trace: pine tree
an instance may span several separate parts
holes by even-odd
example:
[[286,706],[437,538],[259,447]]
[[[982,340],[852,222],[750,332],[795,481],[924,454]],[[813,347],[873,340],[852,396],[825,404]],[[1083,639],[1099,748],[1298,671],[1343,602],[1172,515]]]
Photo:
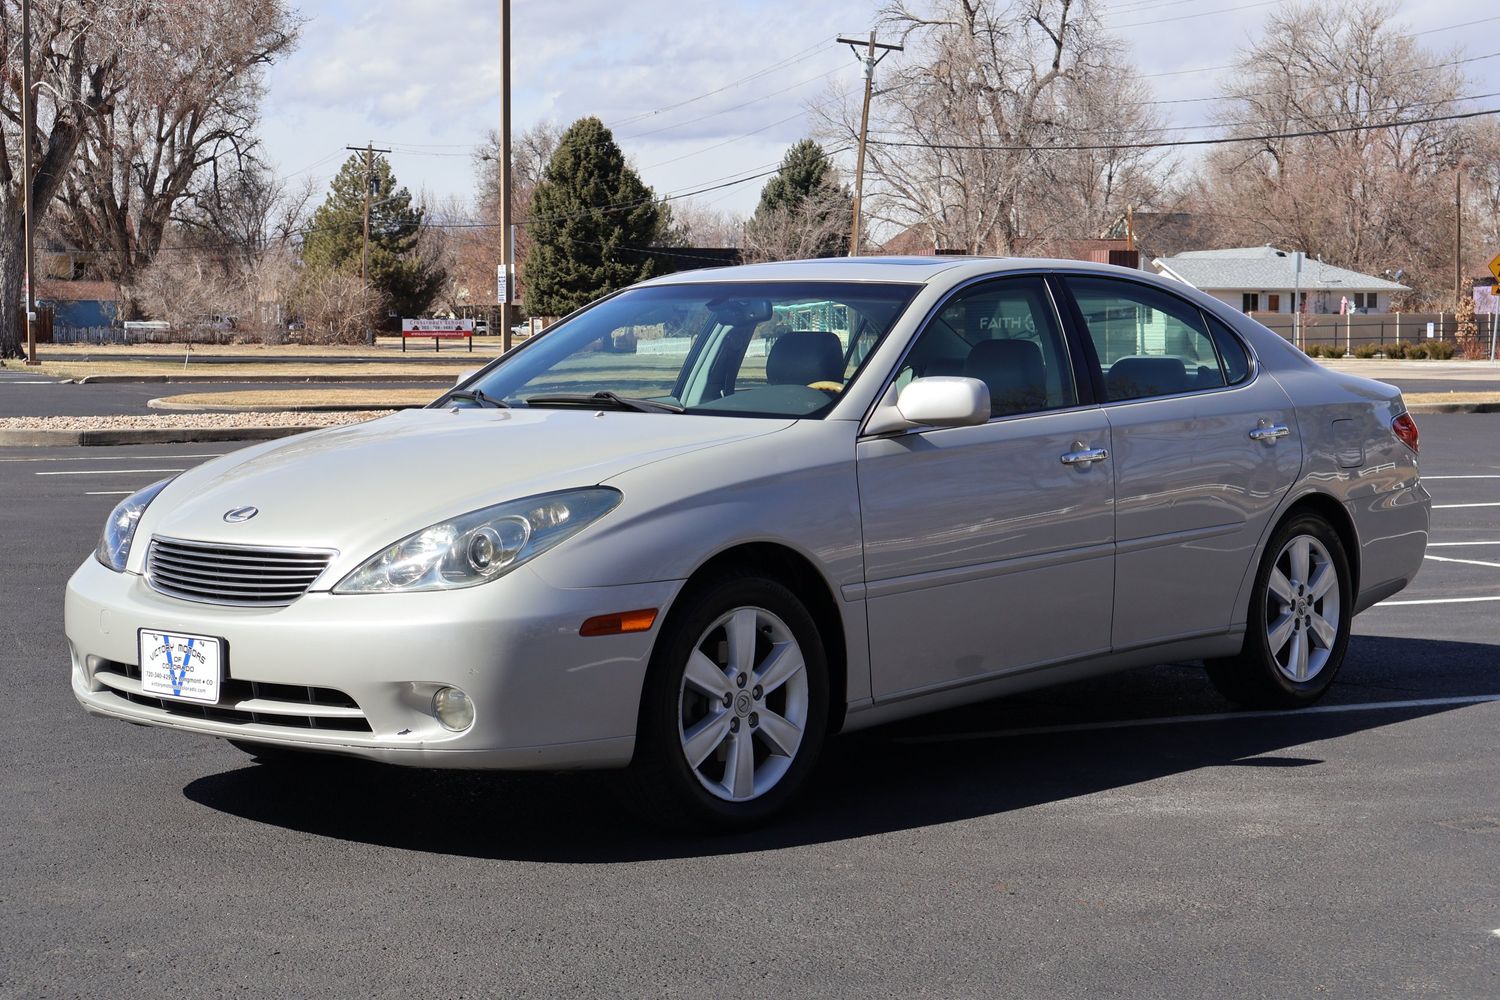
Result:
[[769,250],[769,256],[790,252],[803,256],[820,257],[839,256],[848,252],[848,235],[852,213],[852,195],[838,181],[836,172],[821,146],[812,140],[805,139],[791,146],[782,160],[778,171],[763,187],[757,208],[748,225],[747,238],[751,244]]
[[[445,274],[440,266],[424,258],[417,246],[425,212],[419,207],[413,207],[409,189],[399,187],[386,157],[377,155],[373,158],[368,279],[386,309],[406,318],[424,315],[443,285]],[[332,270],[359,275],[363,242],[364,185],[366,174],[364,153],[355,153],[347,160],[332,181],[329,196],[314,214],[302,249],[303,262],[313,272]]]
[[625,160],[611,133],[597,117],[580,118],[562,136],[532,196],[528,222],[530,247],[525,264],[525,307],[531,315],[562,316],[599,297],[653,275],[656,259],[645,251],[660,237],[663,221],[662,205]]

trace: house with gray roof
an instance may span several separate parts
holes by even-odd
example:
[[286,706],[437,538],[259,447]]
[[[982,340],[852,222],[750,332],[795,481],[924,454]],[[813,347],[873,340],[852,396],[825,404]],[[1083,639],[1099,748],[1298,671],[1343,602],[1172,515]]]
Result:
[[1245,312],[1293,313],[1293,290],[1300,287],[1304,314],[1338,314],[1342,312],[1383,313],[1390,310],[1392,294],[1411,290],[1402,284],[1304,257],[1298,277],[1294,253],[1267,246],[1182,252],[1174,256],[1156,258],[1151,262],[1158,272],[1201,290]]

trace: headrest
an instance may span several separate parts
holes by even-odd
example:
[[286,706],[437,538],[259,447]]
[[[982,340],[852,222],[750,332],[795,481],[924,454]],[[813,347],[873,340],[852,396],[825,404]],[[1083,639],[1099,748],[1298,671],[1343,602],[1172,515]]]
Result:
[[823,331],[793,331],[782,334],[771,346],[766,363],[767,382],[771,384],[809,384],[821,381],[842,381],[844,364],[842,344],[834,333]]
[[984,381],[990,388],[992,413],[1001,414],[1045,408],[1046,403],[1045,366],[1040,346],[1033,341],[1014,339],[982,340],[972,348],[964,364],[963,375]]
[[1133,356],[1119,359],[1112,364],[1106,376],[1106,384],[1110,400],[1164,395],[1185,391],[1190,387],[1182,360],[1172,357],[1149,357]]

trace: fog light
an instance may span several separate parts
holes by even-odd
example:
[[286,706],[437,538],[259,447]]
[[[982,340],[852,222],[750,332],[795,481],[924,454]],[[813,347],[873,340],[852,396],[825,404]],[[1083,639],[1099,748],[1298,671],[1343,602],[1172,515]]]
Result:
[[463,691],[450,687],[441,687],[433,696],[433,713],[440,723],[448,730],[458,732],[465,730],[471,726],[474,720],[474,710],[472,702]]

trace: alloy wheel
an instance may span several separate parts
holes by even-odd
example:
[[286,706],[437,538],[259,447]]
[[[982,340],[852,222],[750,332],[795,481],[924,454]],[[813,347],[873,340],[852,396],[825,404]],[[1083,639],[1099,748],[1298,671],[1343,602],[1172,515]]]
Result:
[[713,795],[725,801],[740,802],[756,799],[774,787],[790,769],[802,742],[809,715],[809,683],[803,653],[790,628],[778,616],[762,607],[738,607],[722,615],[697,639],[685,665],[679,693],[679,737],[684,758],[701,784]]
[[1339,634],[1340,618],[1340,587],[1337,567],[1324,544],[1312,535],[1300,534],[1289,539],[1276,559],[1267,582],[1265,625],[1268,649],[1282,675],[1293,682],[1304,683],[1316,677],[1328,663]]

